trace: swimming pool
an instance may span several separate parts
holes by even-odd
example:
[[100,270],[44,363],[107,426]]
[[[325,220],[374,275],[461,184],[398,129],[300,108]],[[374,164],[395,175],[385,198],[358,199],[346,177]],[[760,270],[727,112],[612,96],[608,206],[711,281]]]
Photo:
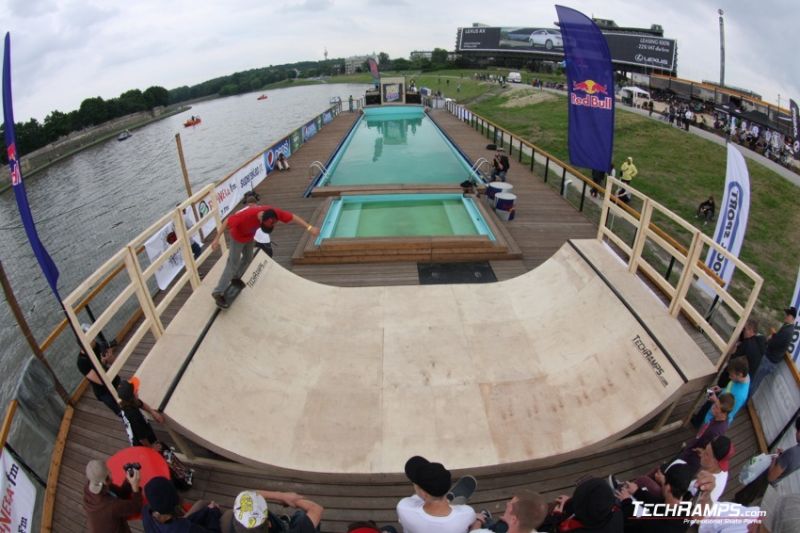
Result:
[[492,221],[486,207],[473,197],[452,193],[436,194],[418,192],[399,194],[349,195],[328,198],[313,222],[320,228],[320,235],[301,243],[293,256],[293,262],[299,264],[404,261],[432,261],[439,262],[508,259],[520,257],[521,253],[507,231]]
[[384,106],[366,109],[328,165],[328,170],[318,186],[323,187],[349,187],[363,185],[398,185],[405,184],[456,185],[471,177],[478,179],[469,162],[447,138],[439,128],[425,113],[421,106]]

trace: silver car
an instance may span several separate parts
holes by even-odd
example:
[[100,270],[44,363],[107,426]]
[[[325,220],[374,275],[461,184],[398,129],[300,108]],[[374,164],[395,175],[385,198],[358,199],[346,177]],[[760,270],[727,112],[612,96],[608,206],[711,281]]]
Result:
[[562,37],[559,30],[555,29],[537,29],[531,33],[528,42],[531,47],[542,46],[547,50],[551,50],[554,48],[563,48],[563,44]]

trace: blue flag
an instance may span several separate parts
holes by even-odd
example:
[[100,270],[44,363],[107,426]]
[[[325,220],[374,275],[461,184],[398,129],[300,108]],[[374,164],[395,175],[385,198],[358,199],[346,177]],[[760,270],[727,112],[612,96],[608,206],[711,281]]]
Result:
[[4,118],[4,132],[10,170],[11,182],[24,228],[34,253],[47,280],[58,301],[62,302],[57,287],[59,272],[40,240],[31,213],[23,181],[16,148],[15,128],[12,104],[10,59],[10,35],[8,32],[5,37],[2,88],[2,95]]
[[614,75],[608,45],[605,38],[592,20],[579,12],[563,6],[556,6],[564,47],[569,100],[568,104],[569,114],[568,141],[570,161],[573,165],[604,171],[610,170],[613,150],[614,118]]

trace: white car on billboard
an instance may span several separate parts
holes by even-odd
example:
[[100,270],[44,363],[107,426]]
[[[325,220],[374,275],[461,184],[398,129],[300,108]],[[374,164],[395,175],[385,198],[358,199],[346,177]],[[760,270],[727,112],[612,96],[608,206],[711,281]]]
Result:
[[556,29],[546,29],[538,29],[532,32],[528,40],[530,46],[532,47],[541,46],[548,50],[552,50],[554,48],[563,48],[563,40],[560,31]]

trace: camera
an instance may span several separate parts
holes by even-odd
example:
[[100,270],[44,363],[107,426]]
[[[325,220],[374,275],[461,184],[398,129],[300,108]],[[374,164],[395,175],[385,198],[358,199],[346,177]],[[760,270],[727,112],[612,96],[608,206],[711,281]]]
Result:
[[137,470],[141,470],[141,464],[137,462],[133,462],[135,463],[126,463],[123,467],[123,468],[127,475],[132,476],[134,471]]
[[709,397],[715,394],[716,392],[712,389],[707,389],[706,392]]

